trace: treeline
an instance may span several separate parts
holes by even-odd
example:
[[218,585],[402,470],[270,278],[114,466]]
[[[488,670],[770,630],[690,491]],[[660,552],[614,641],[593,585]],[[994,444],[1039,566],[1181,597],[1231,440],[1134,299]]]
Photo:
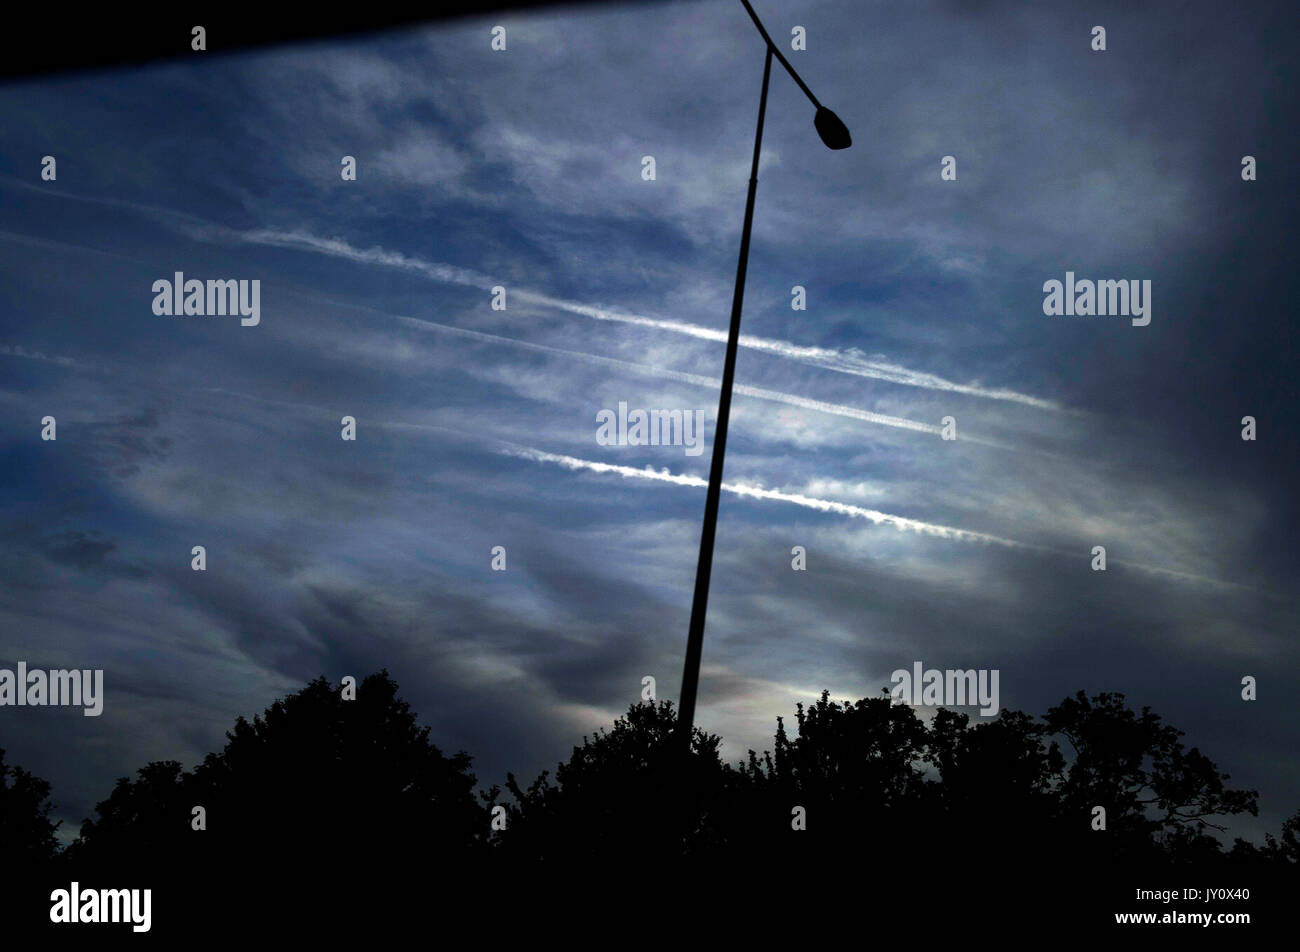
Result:
[[[948,881],[935,903],[953,903],[1001,877],[1027,896],[1105,886],[1122,872],[1127,893],[1147,875],[1187,874],[1157,885],[1238,886],[1253,876],[1293,873],[1300,858],[1300,812],[1261,845],[1237,839],[1227,849],[1215,834],[1232,815],[1257,814],[1257,792],[1232,788],[1214,763],[1150,710],[1132,711],[1118,693],[1070,696],[1038,718],[1010,710],[988,721],[941,708],[930,724],[887,697],[797,706],[794,736],[779,717],[772,750],[729,765],[719,754],[720,738],[696,729],[686,757],[671,741],[677,718],[671,702],[641,703],[575,748],[569,760],[522,786],[511,773],[503,786],[479,792],[468,754],[445,755],[433,743],[385,670],[365,678],[351,701],[322,677],[228,732],[225,747],[188,771],[175,761],[151,762],[117,784],[66,850],[57,850],[48,783],[0,760],[0,852],[4,866],[48,912],[48,884],[77,881],[171,890],[168,904],[155,899],[156,916],[203,918],[306,897],[324,910],[339,902],[390,901],[436,882],[443,897],[525,892],[529,897],[620,889],[633,882],[647,902],[687,874],[700,888],[824,877],[820,890],[870,890],[873,882]],[[213,891],[236,890],[214,907]]]

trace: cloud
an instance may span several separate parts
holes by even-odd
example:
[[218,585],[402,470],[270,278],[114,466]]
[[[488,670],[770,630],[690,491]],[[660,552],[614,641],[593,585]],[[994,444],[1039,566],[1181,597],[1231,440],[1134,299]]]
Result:
[[0,345],[0,355],[3,355],[53,363],[67,367],[77,366],[77,361],[71,358],[55,355],[49,355],[39,351],[29,351],[20,345]]

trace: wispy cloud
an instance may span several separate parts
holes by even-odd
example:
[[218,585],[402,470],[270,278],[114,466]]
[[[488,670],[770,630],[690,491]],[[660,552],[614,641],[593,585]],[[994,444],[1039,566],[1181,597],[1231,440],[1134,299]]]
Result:
[[[828,370],[907,386],[1016,403],[1042,410],[1061,411],[1059,403],[1010,390],[957,383],[931,373],[913,370],[878,357],[869,359],[854,351],[816,347],[742,334],[739,339],[740,346]],[[429,261],[379,247],[360,249],[339,238],[326,238],[299,231],[288,232],[264,229],[240,231],[219,226],[189,229],[194,237],[225,239],[283,248],[309,251],[341,258],[360,264],[397,268],[417,273],[438,282],[457,284],[486,290],[502,282],[486,275],[448,264]],[[594,319],[666,331],[712,342],[727,342],[727,332],[686,322],[645,316],[564,299],[520,288],[511,288],[511,294],[519,300]]]
[[51,363],[66,367],[73,367],[78,365],[77,361],[71,358],[57,355],[50,355],[40,351],[29,351],[20,345],[0,345],[0,355],[9,356]]

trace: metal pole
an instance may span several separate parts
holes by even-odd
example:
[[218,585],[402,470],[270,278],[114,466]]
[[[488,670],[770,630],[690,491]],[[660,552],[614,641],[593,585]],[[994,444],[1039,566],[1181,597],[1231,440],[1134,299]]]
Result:
[[770,42],[767,47],[748,191],[719,404],[694,594],[682,681],[677,736],[682,746],[689,749],[694,717],[715,535],[723,471],[724,455],[741,318],[744,289],[756,192],[758,167],[773,50]]
[[748,0],[741,1],[767,45],[770,52],[774,54],[800,88],[810,100],[815,107],[822,108],[820,103],[807,85],[797,73],[793,67],[771,39]]

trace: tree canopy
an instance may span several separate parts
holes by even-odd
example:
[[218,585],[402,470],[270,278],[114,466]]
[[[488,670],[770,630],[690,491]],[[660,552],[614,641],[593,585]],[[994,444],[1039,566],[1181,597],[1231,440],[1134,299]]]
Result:
[[422,872],[393,887],[401,869],[454,876],[463,890],[485,882],[529,882],[534,890],[586,881],[601,871],[727,867],[734,873],[770,876],[847,860],[853,869],[918,873],[965,868],[990,876],[1031,869],[1044,877],[1100,877],[1108,870],[1179,867],[1232,871],[1300,868],[1300,812],[1260,846],[1238,838],[1226,851],[1217,835],[1233,815],[1257,815],[1257,792],[1230,787],[1230,777],[1149,709],[1131,710],[1120,693],[1077,693],[1037,717],[1011,710],[989,719],[940,708],[927,723],[913,708],[884,697],[796,705],[793,730],[778,716],[772,750],[725,763],[719,737],[695,728],[688,753],[673,742],[678,717],[670,701],[633,704],[612,725],[583,738],[566,761],[524,785],[513,775],[478,795],[468,753],[443,754],[384,670],[366,677],[351,697],[321,677],[250,719],[238,718],[221,748],[189,770],[177,761],[154,761],[119,781],[62,855],[57,850],[47,783],[0,758],[0,845],[26,869],[43,862],[62,865],[62,879],[108,872],[147,881],[258,883],[273,907],[289,888],[319,904],[414,888]]

